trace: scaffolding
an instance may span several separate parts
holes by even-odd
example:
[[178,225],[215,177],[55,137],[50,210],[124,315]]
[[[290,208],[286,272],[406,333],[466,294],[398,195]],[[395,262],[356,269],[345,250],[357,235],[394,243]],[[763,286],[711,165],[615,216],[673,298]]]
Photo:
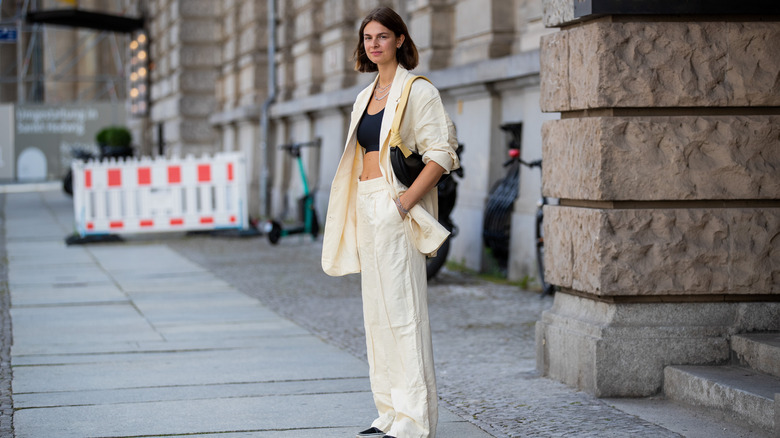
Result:
[[[15,0],[0,0],[0,29],[16,29],[15,61],[0,63],[0,86],[16,85],[16,103],[53,101],[46,94],[46,86],[77,85],[78,92],[68,102],[102,101],[121,102],[127,98],[127,68],[128,50],[124,41],[120,42],[123,33],[130,33],[143,28],[143,19],[125,17],[126,9],[122,5],[122,0],[115,0],[115,9],[122,11],[120,16],[80,10],[75,7],[67,9],[45,10],[40,8],[40,0],[16,0],[12,16],[5,16],[13,6],[8,4]],[[79,64],[87,57],[96,55],[96,51],[106,46],[105,41],[110,48],[111,68],[96,69],[93,74],[84,74],[79,71]],[[92,30],[88,32],[81,32],[75,44],[64,51],[53,49],[56,30],[50,29],[52,25]],[[8,49],[3,60],[9,61]],[[13,92],[5,88],[9,95]]]

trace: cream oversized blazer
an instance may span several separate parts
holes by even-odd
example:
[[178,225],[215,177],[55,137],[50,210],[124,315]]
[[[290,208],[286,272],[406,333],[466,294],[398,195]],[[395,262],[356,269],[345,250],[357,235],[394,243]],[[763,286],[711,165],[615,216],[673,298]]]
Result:
[[[357,249],[356,216],[357,185],[362,169],[363,154],[357,151],[356,128],[367,107],[379,75],[373,83],[359,93],[353,106],[345,148],[332,183],[323,238],[322,267],[325,273],[332,276],[338,276],[361,272]],[[413,83],[400,132],[404,144],[421,154],[425,163],[432,160],[439,164],[448,173],[460,166],[456,152],[457,144],[454,127],[443,106],[438,90],[427,81],[418,80]],[[405,219],[412,240],[418,250],[425,254],[433,254],[444,242],[450,233],[437,221],[438,209],[437,190],[431,190],[411,209]],[[413,75],[399,65],[395,75],[385,108],[380,131],[380,168],[391,189],[391,196],[396,198],[406,190],[405,186],[396,180],[389,161],[389,136],[395,112],[405,84]]]

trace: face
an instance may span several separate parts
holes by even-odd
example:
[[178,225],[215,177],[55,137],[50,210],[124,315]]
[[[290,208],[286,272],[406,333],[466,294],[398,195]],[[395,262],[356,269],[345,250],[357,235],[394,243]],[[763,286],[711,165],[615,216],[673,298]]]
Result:
[[393,31],[392,31],[376,21],[371,21],[365,27],[363,33],[363,42],[366,53],[370,61],[378,65],[381,65],[396,62],[396,52],[398,48],[404,41],[404,36],[396,37]]

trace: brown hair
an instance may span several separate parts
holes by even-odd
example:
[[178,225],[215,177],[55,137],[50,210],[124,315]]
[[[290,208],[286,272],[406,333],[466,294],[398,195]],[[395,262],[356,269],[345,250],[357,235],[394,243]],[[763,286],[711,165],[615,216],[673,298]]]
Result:
[[409,34],[407,27],[403,20],[395,11],[388,7],[378,7],[371,11],[364,19],[359,29],[359,40],[354,55],[355,61],[355,70],[362,72],[376,72],[378,69],[376,64],[370,61],[365,51],[364,42],[364,29],[368,23],[375,21],[381,24],[393,32],[398,39],[402,34],[405,38],[401,47],[396,52],[396,59],[402,67],[408,70],[414,69],[418,64],[418,54],[417,49],[412,39]]

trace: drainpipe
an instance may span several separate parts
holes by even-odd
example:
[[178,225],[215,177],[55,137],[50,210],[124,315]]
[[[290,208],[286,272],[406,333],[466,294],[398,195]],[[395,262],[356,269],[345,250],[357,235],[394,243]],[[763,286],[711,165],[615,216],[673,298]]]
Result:
[[17,0],[17,18],[16,22],[17,28],[16,56],[17,62],[17,98],[16,96],[17,103],[25,103],[25,94],[23,68],[23,40],[24,42],[23,33],[23,27],[24,17],[26,14],[27,2],[23,2],[22,0]]
[[270,214],[270,176],[269,163],[271,156],[268,145],[270,141],[269,124],[269,114],[270,108],[277,96],[276,83],[276,65],[275,61],[276,53],[276,0],[267,0],[268,36],[268,97],[264,102],[262,107],[261,122],[261,126],[262,136],[260,144],[260,154],[262,161],[260,177],[260,201],[261,215],[268,217]]

